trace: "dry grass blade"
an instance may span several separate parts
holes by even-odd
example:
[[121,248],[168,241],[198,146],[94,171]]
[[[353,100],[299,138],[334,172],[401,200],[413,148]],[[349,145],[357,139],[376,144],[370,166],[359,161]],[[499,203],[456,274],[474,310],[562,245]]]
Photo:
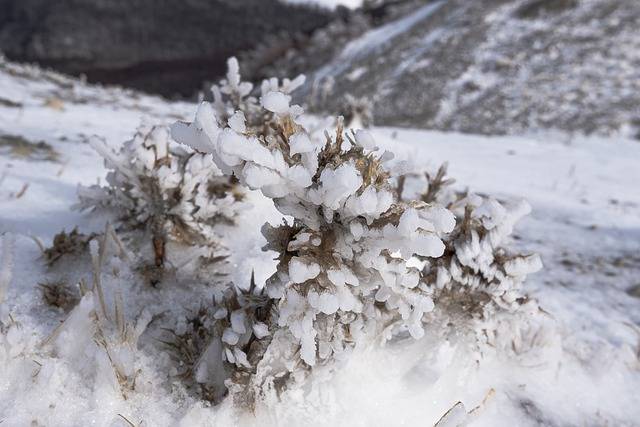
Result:
[[39,248],[42,254],[45,254],[46,250],[46,248],[44,244],[41,239],[36,236],[32,235],[29,235],[29,236],[36,244]]
[[81,297],[83,297],[87,294],[89,290],[86,284],[86,282],[84,278],[83,278],[79,280],[78,286],[80,290]]
[[124,316],[122,292],[118,286],[115,293],[115,316],[116,326],[119,333],[122,341],[125,341],[127,337],[127,327]]
[[124,415],[120,414],[116,414],[132,427],[137,427],[134,423],[127,419]]
[[93,267],[93,289],[97,292],[102,313],[107,322],[111,320],[108,313],[101,281],[102,268],[106,256],[106,252],[109,240],[109,233],[105,231],[97,243],[94,239],[90,242],[91,256]]
[[20,190],[12,196],[16,199],[19,199],[24,196],[28,189],[30,184],[28,183],[24,183]]
[[495,391],[492,387],[487,393],[480,404],[471,410],[467,412],[465,406],[462,402],[458,402],[451,407],[436,423],[433,427],[454,427],[465,426],[484,409],[489,400],[495,395]]
[[14,242],[13,235],[6,233],[0,236],[2,252],[0,255],[0,305],[4,300],[10,283],[12,279],[14,261],[13,257],[14,247]]
[[119,238],[112,225],[108,221],[105,227],[105,235],[109,235],[114,243],[116,244],[119,250],[119,255],[121,259],[128,262],[131,261],[131,257],[129,254],[120,238]]

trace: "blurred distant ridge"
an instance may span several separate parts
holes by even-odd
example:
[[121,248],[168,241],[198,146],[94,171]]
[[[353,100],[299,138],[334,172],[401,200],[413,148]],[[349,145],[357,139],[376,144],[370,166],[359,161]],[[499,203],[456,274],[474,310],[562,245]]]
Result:
[[71,74],[84,74],[92,81],[128,85],[136,88],[169,96],[194,94],[204,80],[213,78],[224,72],[226,57],[255,45],[267,35],[284,32],[305,33],[327,24],[333,15],[331,11],[304,6],[285,4],[275,0],[0,0],[0,49],[11,60],[37,63]]

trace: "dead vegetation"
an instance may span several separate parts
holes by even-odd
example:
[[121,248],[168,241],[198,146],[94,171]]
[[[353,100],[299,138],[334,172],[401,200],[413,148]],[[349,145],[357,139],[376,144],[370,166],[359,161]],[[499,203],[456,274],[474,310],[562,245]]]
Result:
[[166,337],[157,339],[168,351],[176,366],[176,377],[185,386],[187,390],[203,400],[213,403],[219,403],[221,393],[212,386],[196,381],[196,370],[201,359],[215,335],[213,326],[214,318],[210,308],[202,305],[199,310],[187,317],[185,330],[180,332],[167,328],[161,328]]
[[35,142],[29,140],[23,137],[18,135],[0,134],[0,154],[4,154],[17,159],[39,161],[45,161],[58,162],[60,158],[59,153],[49,144],[43,141]]
[[69,233],[63,231],[55,235],[51,246],[43,250],[43,255],[48,266],[52,266],[62,258],[67,255],[79,256],[87,250],[89,242],[97,236],[95,233],[88,235],[78,232],[77,226]]
[[[113,371],[113,375],[119,386],[123,399],[128,399],[129,393],[135,389],[137,378],[140,372],[134,365],[135,360],[134,353],[139,338],[152,318],[141,313],[134,325],[126,321],[122,293],[117,285],[113,290],[113,309],[108,305],[102,280],[103,270],[111,257],[117,257],[124,262],[129,262],[129,256],[119,238],[111,226],[107,224],[103,233],[92,240],[89,248],[92,264],[92,286],[88,287],[84,279],[80,281],[78,298],[73,301],[73,297],[63,283],[49,283],[41,285],[45,300],[52,305],[67,305],[72,306],[66,318],[39,346],[44,347],[54,343],[66,328],[78,328],[77,324],[69,324],[74,312],[90,294],[97,296],[98,303],[91,307],[87,317],[88,324],[82,326],[91,330],[96,348],[104,352]],[[64,238],[69,237],[64,232]]]
[[[554,260],[558,265],[560,269],[572,275],[579,274],[597,278],[604,282],[615,280],[625,277],[634,278],[637,271],[640,270],[640,256],[633,252],[629,251],[623,251],[616,253],[604,253],[600,255],[585,255],[572,251],[562,250]],[[628,295],[640,298],[640,283],[636,283],[625,290]]]
[[54,281],[50,281],[38,284],[42,293],[43,300],[49,306],[61,309],[65,312],[69,311],[79,302],[80,296],[78,292],[64,280],[56,280]]
[[63,111],[64,109],[64,103],[60,98],[54,97],[50,97],[45,100],[44,105],[46,107],[56,111]]
[[0,97],[0,106],[2,106],[12,108],[22,108],[23,104],[6,98]]
[[633,287],[628,288],[626,292],[627,292],[628,295],[638,298],[640,298],[640,283],[637,284],[632,286]]

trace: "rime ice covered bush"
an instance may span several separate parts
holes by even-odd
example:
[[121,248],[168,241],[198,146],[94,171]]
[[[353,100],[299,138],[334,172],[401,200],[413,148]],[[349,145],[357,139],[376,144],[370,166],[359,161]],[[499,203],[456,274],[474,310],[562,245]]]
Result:
[[150,237],[155,267],[163,267],[167,255],[167,244],[172,243],[195,248],[203,259],[210,259],[215,256],[219,248],[214,227],[221,222],[232,222],[237,212],[242,193],[232,181],[211,167],[210,156],[185,151],[180,147],[171,145],[167,127],[142,125],[131,140],[127,141],[117,153],[99,139],[90,140],[92,147],[102,156],[109,171],[106,186],[95,185],[88,187],[81,186],[78,192],[80,208],[111,212],[124,230],[141,230]]
[[363,129],[348,135],[339,123],[335,136],[316,140],[302,125],[302,108],[290,104],[289,90],[303,79],[280,83],[273,79],[262,83],[260,100],[250,96],[250,87],[240,81],[236,65],[232,59],[229,74],[211,103],[201,103],[193,123],[177,123],[171,130],[175,139],[211,156],[217,167],[251,189],[256,189],[272,200],[281,213],[294,219],[276,228],[265,224],[263,231],[269,248],[279,253],[277,272],[266,282],[266,294],[273,308],[261,322],[260,339],[267,345],[253,346],[257,333],[248,327],[246,314],[222,332],[222,341],[236,348],[221,355],[226,363],[239,365],[250,374],[228,381],[230,389],[241,390],[250,383],[258,389],[277,388],[278,382],[316,365],[342,358],[363,334],[385,331],[387,336],[405,331],[418,339],[423,333],[423,316],[435,307],[429,289],[421,282],[419,269],[410,262],[415,256],[440,257],[445,248],[440,236],[453,230],[455,221],[451,212],[444,208],[417,201],[401,202],[395,200],[388,163],[393,157],[389,152],[379,152],[371,135]]

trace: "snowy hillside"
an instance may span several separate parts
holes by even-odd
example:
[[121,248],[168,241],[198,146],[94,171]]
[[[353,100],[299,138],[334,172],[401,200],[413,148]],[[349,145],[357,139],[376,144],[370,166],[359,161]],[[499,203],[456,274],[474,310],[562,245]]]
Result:
[[[369,97],[373,103],[374,119],[379,124],[456,131],[479,134],[508,134],[535,133],[540,130],[557,129],[584,134],[613,135],[617,133],[631,137],[638,135],[638,80],[640,37],[636,29],[640,21],[640,4],[632,0],[524,0],[502,1],[433,0],[413,2],[413,8],[405,8],[393,19],[354,38],[347,44],[334,45],[334,57],[310,75],[307,94],[312,94],[320,109],[334,110],[339,107],[344,94]],[[304,57],[306,50],[314,58],[318,47],[299,48],[298,57]]]
[[[78,254],[69,264],[49,266],[36,241],[48,246],[59,231],[102,232],[107,217],[70,209],[78,202],[77,186],[104,182],[106,171],[101,158],[86,142],[97,134],[115,149],[132,137],[141,121],[154,125],[192,119],[196,105],[174,103],[128,91],[90,86],[63,76],[1,62],[0,67],[0,230],[2,241],[0,247],[0,426],[174,426],[281,425],[438,426],[637,425],[640,418],[640,203],[639,143],[620,139],[574,139],[563,134],[542,140],[513,137],[488,137],[395,128],[374,128],[375,142],[419,170],[435,171],[446,160],[457,189],[493,195],[504,201],[528,200],[534,211],[517,225],[510,245],[522,251],[540,253],[545,267],[528,278],[524,290],[540,304],[542,321],[514,328],[509,338],[479,358],[471,336],[453,331],[443,340],[427,326],[424,338],[356,347],[351,358],[334,372],[315,371],[303,387],[283,394],[280,401],[256,405],[253,413],[238,410],[229,399],[214,408],[183,382],[165,329],[185,330],[200,308],[211,303],[216,283],[249,284],[253,270],[258,287],[275,271],[274,253],[260,251],[266,242],[259,229],[266,220],[275,225],[283,219],[267,197],[248,191],[235,225],[220,225],[221,243],[230,255],[209,280],[169,276],[156,288],[143,281],[128,265],[126,251],[105,266],[101,282],[107,311],[115,322],[128,325],[120,343],[94,320],[99,297],[88,291],[81,299],[76,284],[91,273],[89,254]],[[375,33],[345,48],[363,52],[381,39]],[[62,283],[66,290],[51,300],[51,286]],[[513,328],[506,317],[493,319],[502,328]],[[439,6],[430,4],[421,15],[424,19]],[[417,70],[417,55],[404,68]]]

